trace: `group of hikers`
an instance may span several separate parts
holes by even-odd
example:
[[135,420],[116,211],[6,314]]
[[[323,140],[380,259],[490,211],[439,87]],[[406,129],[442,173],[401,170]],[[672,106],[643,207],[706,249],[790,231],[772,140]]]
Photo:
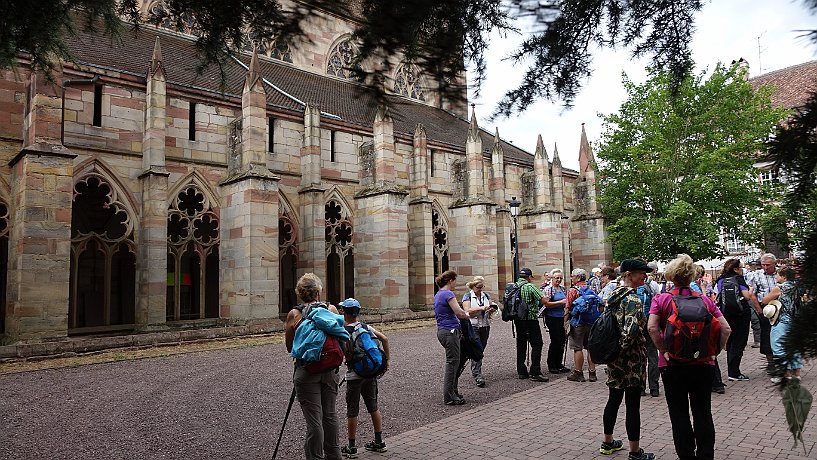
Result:
[[[517,378],[540,382],[549,382],[541,367],[543,340],[540,318],[550,338],[546,361],[548,374],[567,373],[569,382],[597,381],[596,364],[605,364],[609,396],[602,415],[603,430],[599,453],[610,454],[628,447],[630,460],[652,460],[657,457],[640,447],[640,400],[644,395],[659,396],[659,375],[662,380],[676,453],[680,459],[714,459],[715,431],[711,409],[711,394],[726,392],[716,356],[725,349],[729,381],[739,382],[749,380],[739,369],[754,314],[758,319],[760,352],[768,357],[767,371],[774,383],[799,378],[801,358],[787,359],[781,344],[799,304],[794,269],[778,265],[772,253],[761,256],[761,269],[745,274],[740,259],[727,260],[719,277],[714,281],[687,255],[681,254],[657,273],[657,264],[639,259],[624,259],[618,268],[596,267],[589,276],[583,268],[571,271],[569,288],[560,269],[545,273],[541,286],[534,285],[532,269],[522,268],[515,283],[509,284],[499,304],[491,298],[481,275],[468,280],[465,294],[457,298],[457,273],[446,270],[435,279],[438,290],[433,299],[437,338],[445,351],[442,391],[444,405],[465,405],[458,383],[468,361],[475,386],[486,387],[483,370],[483,354],[489,338],[491,323],[501,313],[502,319],[511,320],[516,336]],[[295,288],[302,303],[289,312],[285,326],[286,347],[295,359],[294,387],[307,425],[305,449],[306,459],[358,457],[355,441],[360,397],[371,416],[376,438],[364,446],[367,451],[387,452],[382,437],[382,416],[377,406],[377,378],[388,369],[389,352],[387,336],[359,320],[360,304],[355,298],[341,301],[342,317],[335,306],[321,302],[322,283],[314,274],[305,274]],[[335,400],[344,376],[346,383],[348,444],[339,447]],[[623,401],[628,444],[613,437],[617,413]],[[572,368],[565,367],[567,347],[573,352]],[[347,373],[337,370],[345,360]],[[587,379],[583,371],[587,360]]]

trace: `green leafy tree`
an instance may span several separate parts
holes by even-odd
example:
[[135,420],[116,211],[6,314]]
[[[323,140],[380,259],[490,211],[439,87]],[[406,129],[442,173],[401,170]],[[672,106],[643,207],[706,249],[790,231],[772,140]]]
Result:
[[736,66],[729,68],[719,64],[709,76],[704,73],[687,77],[674,90],[671,76],[665,72],[649,70],[648,80],[639,86],[623,76],[623,81],[628,97],[618,112],[604,117],[606,128],[596,152],[601,161],[599,166],[600,202],[608,222],[614,257],[618,259],[640,255],[649,259],[667,260],[679,253],[687,253],[696,259],[719,256],[723,251],[718,243],[721,230],[738,239],[747,240],[752,214],[760,205],[760,193],[752,166],[753,159],[786,111],[772,108],[768,87],[755,91],[747,81],[743,70]]

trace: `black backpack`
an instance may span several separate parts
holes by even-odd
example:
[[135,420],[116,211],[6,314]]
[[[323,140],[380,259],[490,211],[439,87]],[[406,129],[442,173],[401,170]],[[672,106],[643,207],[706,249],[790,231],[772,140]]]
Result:
[[720,291],[717,297],[717,304],[723,314],[731,315],[739,315],[743,313],[744,309],[742,301],[742,295],[739,283],[736,276],[723,279]]
[[621,350],[621,328],[620,328],[614,312],[615,308],[608,306],[599,318],[595,321],[591,327],[588,338],[587,347],[591,360],[597,364],[609,364],[617,358]]
[[502,321],[523,320],[528,320],[528,315],[529,307],[523,299],[522,296],[522,285],[518,285],[514,283],[510,283],[506,285],[504,299],[504,308],[502,311]]

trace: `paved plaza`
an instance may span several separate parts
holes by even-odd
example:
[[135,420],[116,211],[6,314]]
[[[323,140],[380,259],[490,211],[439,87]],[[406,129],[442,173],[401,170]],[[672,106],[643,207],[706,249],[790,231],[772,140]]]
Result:
[[[291,368],[281,343],[132,360],[123,351],[118,362],[0,375],[0,459],[213,459],[217,458],[270,459],[291,388]],[[514,343],[508,323],[495,322],[485,359],[486,388],[477,388],[466,372],[459,386],[468,404],[454,408],[442,405],[441,382],[443,352],[431,323],[421,328],[387,331],[393,350],[393,366],[380,382],[381,409],[384,415],[384,436],[390,452],[383,454],[360,452],[361,459],[582,459],[607,458],[597,453],[602,428],[601,416],[607,395],[603,370],[597,383],[566,382],[564,373],[543,384],[515,378]],[[817,459],[817,410],[812,411],[805,430],[806,452],[799,446],[793,450],[779,395],[762,372],[762,359],[755,349],[747,348],[743,370],[752,380],[729,384],[726,395],[713,395],[713,410],[717,427],[717,459]],[[658,459],[675,459],[663,391],[661,398],[642,397],[642,447],[658,454]],[[279,454],[280,459],[302,459],[303,419],[296,405],[287,423]],[[361,445],[372,438],[371,421],[363,414],[357,439]],[[807,365],[802,383],[817,393],[817,379],[812,365]],[[622,406],[615,436],[626,440]],[[337,410],[342,417],[346,410],[342,387]],[[627,459],[624,450],[609,458]]]

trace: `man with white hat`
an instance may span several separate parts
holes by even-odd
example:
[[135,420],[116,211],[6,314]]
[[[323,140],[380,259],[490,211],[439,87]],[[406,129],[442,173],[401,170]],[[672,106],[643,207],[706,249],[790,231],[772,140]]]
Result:
[[587,282],[589,287],[598,295],[603,287],[600,273],[602,269],[599,267],[595,267],[591,269],[591,276]]

